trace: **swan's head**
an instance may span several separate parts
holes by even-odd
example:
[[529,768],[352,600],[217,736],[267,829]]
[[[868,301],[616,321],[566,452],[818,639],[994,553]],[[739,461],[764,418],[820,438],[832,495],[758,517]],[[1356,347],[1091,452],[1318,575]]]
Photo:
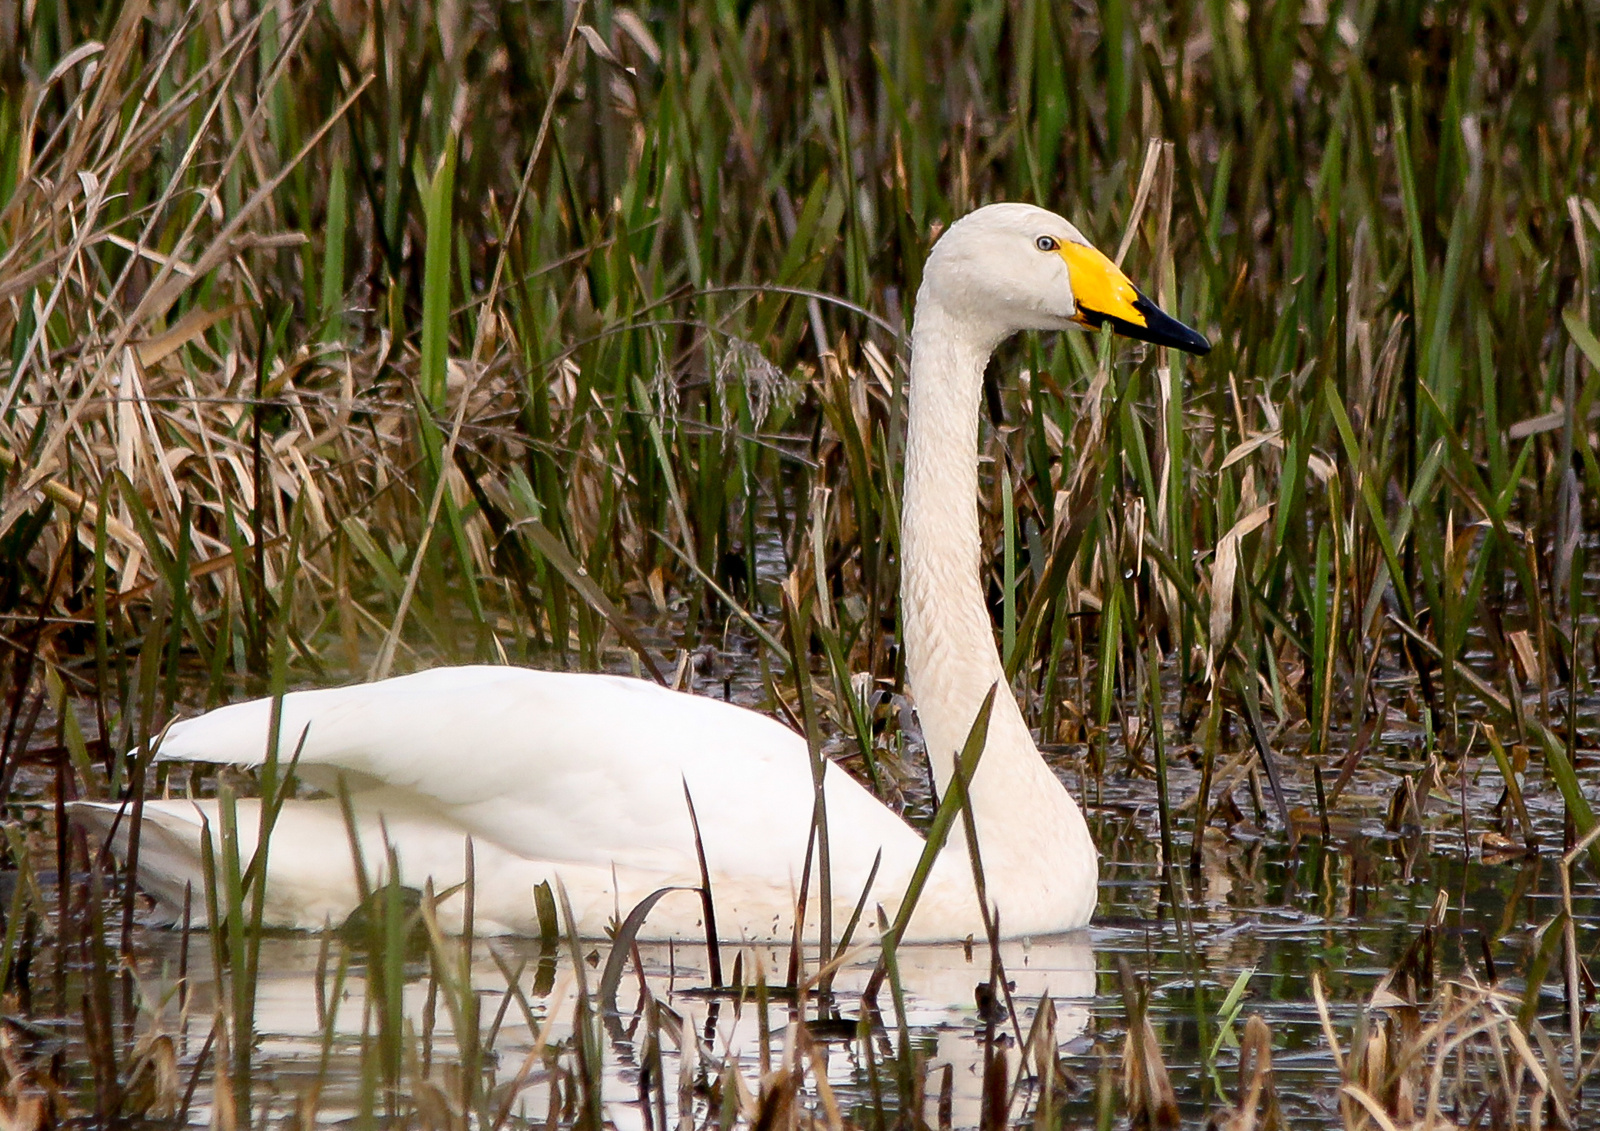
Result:
[[996,342],[1022,329],[1049,330],[1108,325],[1123,336],[1205,355],[1212,347],[1204,336],[1161,311],[1104,254],[1092,247],[1074,225],[1050,211],[1022,203],[1000,203],[983,207],[956,221],[936,243],[926,265],[919,303],[930,299],[970,325],[987,329]]

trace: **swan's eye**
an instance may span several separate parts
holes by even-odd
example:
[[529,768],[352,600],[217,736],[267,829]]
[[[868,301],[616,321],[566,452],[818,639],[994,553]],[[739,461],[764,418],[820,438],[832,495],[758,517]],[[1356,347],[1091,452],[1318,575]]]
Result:
[[1035,244],[1038,249],[1043,252],[1053,252],[1059,250],[1060,245],[1058,240],[1054,236],[1042,235],[1036,238]]

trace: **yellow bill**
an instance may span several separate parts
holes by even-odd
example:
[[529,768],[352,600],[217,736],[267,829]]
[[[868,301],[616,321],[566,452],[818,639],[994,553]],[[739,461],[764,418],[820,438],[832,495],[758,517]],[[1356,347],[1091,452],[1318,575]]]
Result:
[[1120,335],[1201,355],[1207,354],[1212,346],[1203,335],[1163,312],[1140,291],[1112,261],[1096,248],[1067,241],[1058,250],[1067,265],[1077,310],[1072,320],[1092,329],[1108,323]]

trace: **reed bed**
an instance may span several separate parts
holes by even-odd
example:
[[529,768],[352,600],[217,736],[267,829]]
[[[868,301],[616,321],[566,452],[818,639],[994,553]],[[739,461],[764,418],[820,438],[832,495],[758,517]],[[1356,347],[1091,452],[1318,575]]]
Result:
[[[0,778],[8,803],[5,986],[85,1017],[90,1073],[69,1078],[5,1050],[8,1080],[38,1080],[46,1121],[90,1105],[99,1119],[176,1113],[173,1045],[137,1035],[138,993],[116,963],[133,948],[136,897],[60,817],[71,798],[139,797],[163,784],[142,753],[170,716],[238,696],[464,660],[632,670],[669,681],[719,678],[805,725],[890,801],[919,803],[915,737],[902,730],[896,602],[905,333],[924,255],[941,226],[990,199],[1029,200],[1062,210],[1169,310],[1217,343],[1203,362],[1085,334],[1013,341],[994,363],[982,440],[986,576],[1007,671],[1042,742],[1090,784],[1123,774],[1160,781],[1162,861],[1200,869],[1206,828],[1229,823],[1234,785],[1254,782],[1282,836],[1326,837],[1394,715],[1420,728],[1413,766],[1391,775],[1397,827],[1483,771],[1505,791],[1498,816],[1460,814],[1463,845],[1505,855],[1540,847],[1528,800],[1559,798],[1566,850],[1596,827],[1583,784],[1596,748],[1593,534],[1597,493],[1600,26],[1585,1],[1437,3],[864,3],[509,4],[32,2],[0,11]],[[252,947],[247,860],[218,863],[219,976],[235,995],[197,1061],[249,1121]],[[1434,1064],[1491,1035],[1524,1042],[1501,1066],[1510,1127],[1529,1117],[1525,1079],[1559,1072],[1525,1016],[1483,985],[1462,988],[1404,1035]],[[428,1125],[495,1124],[497,1086],[473,1069],[407,1109]],[[372,1112],[393,1100],[413,1054],[397,1014],[378,1014]],[[1559,970],[1575,1001],[1583,959],[1569,914],[1529,952],[1530,985]],[[835,1117],[763,1087],[716,1110],[764,1126]],[[575,1090],[555,1121],[599,1126],[591,1063],[577,1037],[562,1053]],[[428,935],[429,966],[447,999],[470,1011],[451,941]],[[1349,1054],[1352,1086],[1381,1099],[1365,1031]],[[1403,1111],[1351,1103],[1342,1119],[1405,1126]],[[1167,797],[1172,760],[1199,768],[1192,797]],[[805,1076],[803,1028],[778,1056],[790,1081]],[[26,971],[38,946],[56,956],[48,993]],[[1051,1058],[1031,1119],[1052,1121]]]

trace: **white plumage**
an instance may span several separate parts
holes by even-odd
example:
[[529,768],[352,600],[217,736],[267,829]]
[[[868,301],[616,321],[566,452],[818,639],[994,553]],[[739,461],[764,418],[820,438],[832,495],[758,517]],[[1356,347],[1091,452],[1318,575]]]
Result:
[[[279,756],[286,763],[303,737],[299,775],[330,791],[341,773],[353,797],[367,869],[379,877],[391,844],[404,883],[443,890],[463,880],[466,837],[475,848],[476,929],[486,932],[535,933],[534,886],[561,879],[583,935],[596,935],[656,888],[700,884],[685,787],[697,812],[721,935],[734,941],[789,938],[812,824],[814,793],[806,742],[782,724],[747,709],[626,678],[482,666],[444,668],[354,687],[296,692],[284,697]],[[956,222],[935,247],[925,268],[913,333],[902,535],[902,588],[908,673],[940,792],[950,787],[954,760],[991,685],[1002,685],[972,792],[972,810],[990,898],[1006,936],[1050,933],[1085,925],[1097,895],[1097,856],[1079,808],[1041,758],[1004,678],[980,584],[976,452],[981,375],[1000,340],[1021,328],[1058,329],[1105,315],[1123,332],[1192,349],[1205,341],[1153,309],[1148,327],[1126,308],[1097,310],[1088,299],[1126,281],[1102,256],[1089,266],[1059,248],[1083,249],[1083,237],[1061,217],[1027,205],[993,205]],[[347,915],[356,901],[355,872],[340,804],[328,798],[287,802],[270,841],[266,919],[273,926],[316,928]],[[881,854],[868,904],[870,929],[879,905],[892,917],[922,849],[922,838],[846,773],[829,764],[825,784],[836,930],[847,920]],[[219,827],[215,801],[147,800],[138,862],[141,883],[170,918],[179,915],[188,885],[193,918],[204,919],[199,847],[205,823]],[[250,766],[265,761],[270,701],[232,705],[171,727],[158,757]],[[916,939],[957,939],[983,932],[965,841],[957,834],[939,857],[907,936]],[[700,897],[687,891],[667,895],[650,914],[641,937],[703,939]],[[117,823],[117,850],[126,852],[126,826],[112,804],[79,806],[78,819],[106,831]],[[240,802],[242,852],[253,850],[260,805]],[[806,926],[817,933],[817,876],[813,866]],[[460,925],[460,895],[440,907],[447,925]]]

